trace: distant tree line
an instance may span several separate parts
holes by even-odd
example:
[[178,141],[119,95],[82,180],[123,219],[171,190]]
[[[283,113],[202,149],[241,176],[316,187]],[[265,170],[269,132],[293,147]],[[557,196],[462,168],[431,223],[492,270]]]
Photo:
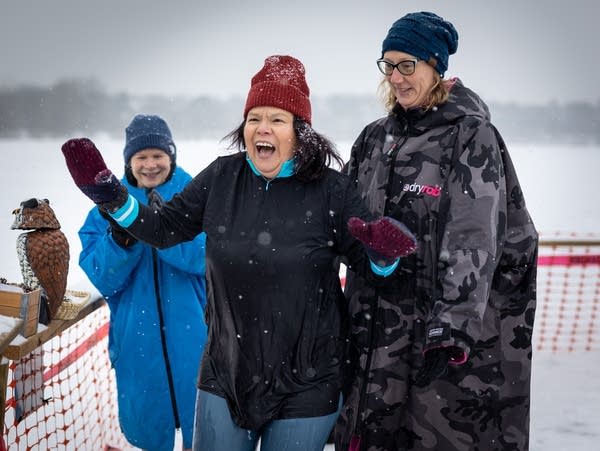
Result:
[[[160,95],[140,96],[125,94],[110,94],[95,80],[63,80],[50,87],[26,86],[0,88],[0,138],[28,137],[33,138],[60,138],[79,135],[84,136],[104,135],[123,140],[125,127],[136,113],[150,113],[162,115],[171,126],[176,139],[219,139],[238,126],[241,122],[245,99],[240,96],[225,98],[219,96],[173,97]],[[551,103],[541,106],[501,103],[489,103],[493,121],[508,142],[520,142],[570,144],[600,144],[600,101],[595,103]],[[377,95],[368,95],[336,95],[312,98],[313,122],[317,130],[335,141],[352,141],[366,124],[385,114]]]

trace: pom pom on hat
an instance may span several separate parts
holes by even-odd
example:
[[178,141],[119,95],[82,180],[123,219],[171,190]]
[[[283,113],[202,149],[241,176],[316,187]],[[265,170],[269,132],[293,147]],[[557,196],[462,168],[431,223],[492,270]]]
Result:
[[172,138],[171,132],[165,120],[156,115],[137,114],[126,128],[126,143],[123,153],[126,166],[134,154],[144,149],[153,148],[161,149],[168,154],[174,163],[176,159],[176,147]]
[[442,77],[448,67],[448,57],[456,52],[458,44],[458,33],[452,24],[432,12],[418,12],[405,15],[393,24],[382,44],[382,58],[385,51],[393,50],[408,53],[428,63],[432,57],[436,60],[435,68]]
[[255,74],[251,81],[251,87],[247,97],[244,112],[245,118],[249,110],[258,106],[270,106],[280,108],[289,112],[311,124],[311,106],[309,98],[310,92],[305,77],[305,68],[299,60],[287,55],[274,55],[266,58],[263,66],[259,72]]

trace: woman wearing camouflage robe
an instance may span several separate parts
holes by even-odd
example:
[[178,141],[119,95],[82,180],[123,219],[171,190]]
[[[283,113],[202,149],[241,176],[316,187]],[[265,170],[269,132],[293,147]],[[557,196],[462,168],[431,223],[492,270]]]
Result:
[[388,116],[368,125],[354,143],[347,169],[373,213],[391,216],[404,222],[418,237],[418,253],[402,258],[398,268],[387,284],[372,288],[358,274],[348,273],[346,290],[352,321],[350,366],[344,407],[333,434],[337,451],[464,450],[527,450],[529,445],[530,381],[532,350],[531,341],[535,308],[537,233],[527,211],[517,177],[502,138],[491,122],[486,104],[457,79],[443,80],[449,54],[456,51],[458,36],[453,26],[433,13],[412,13],[395,22],[383,43],[379,67],[385,76],[381,86],[387,89]]

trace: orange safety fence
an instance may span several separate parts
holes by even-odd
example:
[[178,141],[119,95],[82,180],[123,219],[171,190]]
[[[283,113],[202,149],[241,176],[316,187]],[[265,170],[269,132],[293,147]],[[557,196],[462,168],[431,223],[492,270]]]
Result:
[[[111,369],[107,353],[108,307],[101,306],[86,317],[22,358],[9,362],[3,436],[8,451],[43,450],[87,451],[132,450],[122,435],[119,428],[114,373]],[[538,352],[600,351],[600,334],[598,317],[600,306],[600,236],[576,236],[572,235],[546,237],[541,241],[538,262],[538,299],[533,337],[534,347]]]
[[537,291],[537,305],[533,338],[536,351],[568,352],[579,351],[600,351],[600,236],[591,234],[579,235],[571,233],[567,235],[544,236],[540,243],[538,262]]
[[108,318],[108,308],[103,306],[19,360],[10,361],[5,408],[4,437],[8,451],[43,451],[47,450],[70,451],[101,451],[115,449],[135,449],[128,445],[119,429],[114,374],[110,367],[107,348]]

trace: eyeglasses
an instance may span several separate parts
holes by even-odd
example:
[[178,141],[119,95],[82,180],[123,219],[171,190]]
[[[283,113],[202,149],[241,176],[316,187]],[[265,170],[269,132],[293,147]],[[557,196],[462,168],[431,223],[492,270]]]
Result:
[[417,58],[414,59],[409,59],[400,61],[396,64],[392,64],[392,63],[384,59],[380,59],[376,62],[379,70],[386,76],[391,76],[395,67],[400,74],[408,76],[414,74],[416,65],[416,63],[420,60]]

